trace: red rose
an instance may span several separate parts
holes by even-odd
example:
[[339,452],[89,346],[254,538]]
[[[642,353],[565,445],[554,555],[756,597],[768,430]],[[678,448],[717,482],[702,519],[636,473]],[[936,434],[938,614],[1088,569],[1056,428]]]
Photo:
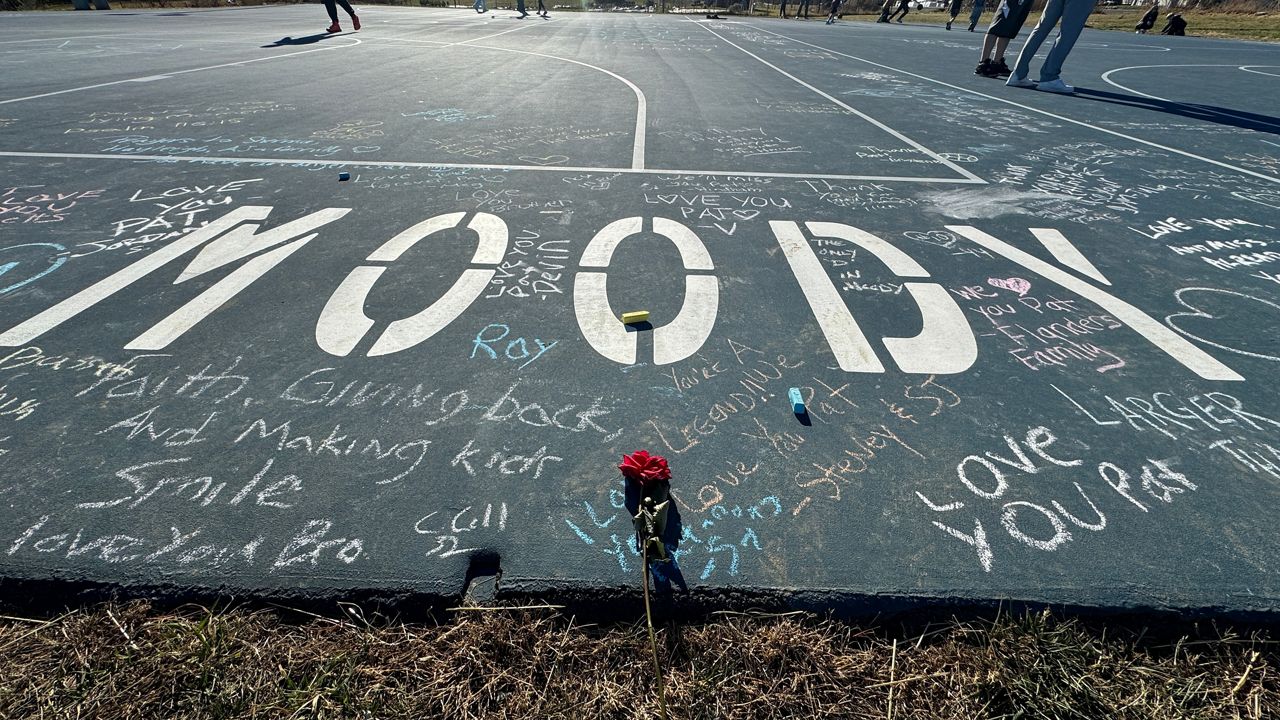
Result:
[[671,473],[665,458],[658,456],[651,456],[646,450],[639,450],[629,455],[624,455],[621,463],[618,467],[624,476],[645,485],[658,481],[668,481],[671,477]]

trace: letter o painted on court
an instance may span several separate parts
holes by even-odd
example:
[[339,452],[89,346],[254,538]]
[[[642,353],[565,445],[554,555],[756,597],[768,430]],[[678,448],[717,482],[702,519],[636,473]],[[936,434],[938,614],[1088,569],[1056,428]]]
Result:
[[[574,288],[574,308],[577,321],[584,338],[602,356],[628,366],[636,362],[638,339],[610,308],[606,287],[609,267],[614,251],[623,240],[642,231],[643,217],[623,218],[607,225],[594,236],[583,252],[578,265],[582,268],[602,268],[601,272],[581,271],[576,274]],[[713,330],[718,311],[718,279],[712,274],[686,274],[682,309],[672,321],[653,330],[654,365],[671,364],[687,358],[699,350]],[[652,231],[670,240],[680,253],[683,266],[687,271],[713,272],[714,266],[705,245],[691,229],[676,221],[655,216],[652,220]]]
[[[455,320],[478,298],[493,276],[507,249],[509,234],[506,224],[494,214],[478,213],[466,227],[478,234],[477,248],[471,260],[472,267],[465,270],[451,288],[433,304],[415,315],[391,322],[367,353],[370,357],[390,354],[410,348],[428,339]],[[361,265],[352,270],[330,297],[317,322],[315,339],[322,350],[337,356],[348,355],[375,324],[364,314],[363,307],[372,288],[389,265]],[[457,227],[467,213],[458,212],[432,217],[405,230],[385,243],[366,258],[369,262],[393,263],[406,251],[431,234]]]

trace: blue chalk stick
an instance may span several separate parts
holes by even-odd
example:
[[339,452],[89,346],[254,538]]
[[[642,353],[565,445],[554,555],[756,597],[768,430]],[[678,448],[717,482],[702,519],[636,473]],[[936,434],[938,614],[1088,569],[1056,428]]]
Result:
[[346,181],[350,179],[350,172],[339,172],[339,181]]
[[801,394],[799,388],[793,387],[788,390],[788,397],[795,414],[805,414],[806,410],[804,402]]

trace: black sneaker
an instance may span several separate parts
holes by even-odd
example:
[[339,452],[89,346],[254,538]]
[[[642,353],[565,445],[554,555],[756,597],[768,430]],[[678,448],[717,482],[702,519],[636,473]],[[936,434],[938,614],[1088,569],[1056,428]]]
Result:
[[994,67],[992,61],[984,59],[976,66],[974,73],[976,75],[987,77],[994,77],[993,72]]
[[992,69],[993,76],[998,77],[1007,77],[1011,75],[1011,70],[1007,65],[1004,58],[1001,58],[998,62],[993,64]]

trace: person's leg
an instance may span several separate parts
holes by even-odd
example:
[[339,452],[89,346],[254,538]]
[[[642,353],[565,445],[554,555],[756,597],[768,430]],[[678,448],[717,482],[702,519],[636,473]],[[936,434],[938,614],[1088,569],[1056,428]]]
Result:
[[984,0],[976,0],[975,2],[969,18],[970,20],[969,31],[973,32],[982,15],[985,4]]
[[324,5],[333,25],[337,25],[339,21],[337,13],[336,3],[335,0],[324,0]]
[[1040,82],[1048,82],[1060,78],[1062,65],[1078,39],[1094,7],[1096,0],[1058,0],[1063,6],[1060,30],[1040,71]]
[[994,60],[998,63],[1004,62],[1006,50],[1012,39],[1008,38],[998,37],[995,44]]
[[980,62],[975,69],[975,74],[989,77],[992,63],[990,59],[992,50],[997,40],[997,37],[987,32],[984,36],[981,52]]
[[986,61],[991,59],[992,50],[999,38],[994,35],[987,33],[984,37],[980,60]]
[[1020,52],[1012,73],[1013,78],[1025,79],[1029,73],[1029,66],[1031,61],[1041,45],[1054,28],[1063,13],[1064,0],[1048,0],[1041,17]]
[[343,9],[350,17],[355,18],[356,14],[353,8],[350,4],[349,0],[336,0],[337,4],[341,6]]
[[1011,75],[1012,73],[1006,62],[1005,54],[1011,39],[1000,37],[996,41],[994,51],[994,58],[992,62],[992,73],[998,77]]

